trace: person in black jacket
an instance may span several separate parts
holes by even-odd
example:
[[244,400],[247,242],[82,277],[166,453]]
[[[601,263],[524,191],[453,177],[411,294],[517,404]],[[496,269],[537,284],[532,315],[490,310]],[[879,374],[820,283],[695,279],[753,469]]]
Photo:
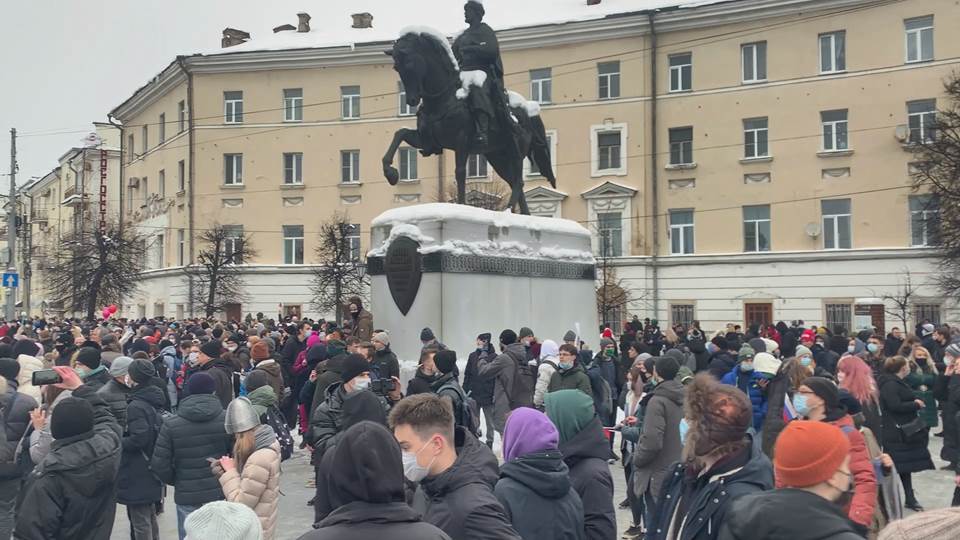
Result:
[[559,434],[556,428],[544,414],[536,410],[523,407],[513,411],[507,421],[504,434],[504,463],[501,468],[500,477],[494,490],[513,526],[524,540],[552,539],[561,540],[580,540],[584,538],[583,505],[569,478],[569,470],[558,448]]
[[916,398],[913,392],[903,379],[910,374],[910,366],[902,356],[887,358],[883,367],[883,372],[878,381],[882,423],[881,440],[884,452],[891,456],[903,484],[905,496],[905,507],[918,511],[923,510],[916,498],[912,486],[912,473],[934,468],[928,448],[928,431],[925,426],[909,435],[902,428],[918,418],[918,411],[924,408],[924,402]]
[[427,393],[408,397],[398,403],[390,413],[388,421],[401,448],[404,473],[408,481],[418,484],[411,507],[427,522],[437,526],[454,539],[477,538],[520,540],[519,536],[512,527],[493,491],[498,475],[497,456],[464,429],[455,427],[452,409],[449,403],[435,395]]
[[374,355],[373,365],[377,367],[381,378],[385,378],[400,377],[399,363],[396,355],[390,348],[390,344],[389,333],[380,331],[373,334],[371,342],[376,351]]
[[166,391],[151,383],[156,373],[153,364],[148,360],[138,359],[129,364],[128,375],[133,385],[126,415],[127,425],[122,440],[122,450],[120,467],[117,479],[117,502],[126,506],[133,540],[159,540],[159,532],[156,513],[156,503],[162,499],[162,482],[151,472],[149,461],[153,453],[161,421],[160,412],[166,404]]
[[131,389],[129,383],[128,370],[133,358],[121,356],[114,359],[108,371],[112,379],[96,391],[107,403],[118,422],[122,430],[126,430],[127,420],[127,409],[129,396]]
[[0,430],[5,435],[0,442],[0,538],[9,538],[13,530],[15,505],[20,492],[23,473],[14,461],[18,444],[30,424],[30,412],[38,406],[36,401],[31,397],[18,391],[17,377],[20,371],[20,363],[10,358],[0,358],[0,376],[5,382],[6,390],[0,393]]
[[617,531],[616,516],[613,500],[613,481],[607,461],[612,455],[599,418],[594,413],[593,399],[579,390],[561,390],[546,394],[545,400],[546,413],[559,432],[559,449],[569,469],[569,477],[583,504],[585,536],[587,540],[607,540],[615,537]]
[[226,433],[224,425],[224,410],[219,400],[214,394],[216,388],[214,380],[208,373],[199,372],[192,375],[185,386],[188,396],[180,401],[176,415],[166,420],[160,430],[151,461],[151,468],[165,484],[174,486],[180,539],[186,538],[182,523],[189,514],[207,502],[224,499],[223,491],[217,478],[213,476],[207,458],[219,458],[230,453],[233,441]]
[[733,339],[729,340],[719,336],[713,338],[707,347],[707,351],[711,354],[708,364],[708,372],[712,375],[719,381],[725,375],[731,371],[738,361],[738,356],[741,349],[738,341]]
[[76,368],[81,375],[84,384],[96,391],[112,379],[107,370],[107,366],[101,364],[100,351],[92,347],[81,347],[76,356]]
[[822,540],[858,540],[863,538],[844,514],[843,509],[846,497],[852,488],[852,479],[849,467],[849,443],[846,436],[839,428],[829,423],[799,420],[790,423],[782,432],[776,443],[774,464],[778,481],[784,488],[747,495],[736,500],[720,525],[719,540]]
[[316,529],[301,536],[299,540],[336,540],[347,538],[354,540],[449,540],[449,536],[435,526],[424,522],[404,501],[403,465],[399,446],[388,430],[378,422],[362,421],[346,430],[337,446],[323,459],[330,464],[330,480],[323,486],[334,510],[316,525]]
[[57,386],[72,390],[72,396],[61,401],[50,420],[52,436],[56,439],[50,451],[29,476],[25,485],[23,500],[17,515],[14,534],[15,538],[109,540],[113,528],[116,508],[116,477],[120,461],[121,432],[106,403],[92,388],[84,384],[73,370],[65,366],[56,366],[56,370],[64,381]]
[[[228,360],[221,357],[223,350],[219,341],[211,340],[200,347],[197,370],[188,376],[188,382],[196,373],[205,372],[215,381],[215,393],[224,409],[234,397],[233,378],[233,364]],[[190,394],[185,384],[184,391],[184,397]]]

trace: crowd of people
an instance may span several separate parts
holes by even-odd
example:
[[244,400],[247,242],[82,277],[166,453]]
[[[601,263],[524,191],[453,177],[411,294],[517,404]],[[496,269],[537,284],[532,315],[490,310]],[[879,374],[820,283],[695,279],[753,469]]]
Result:
[[[180,538],[271,539],[278,535],[283,462],[299,451],[308,453],[313,472],[313,523],[285,523],[285,530],[298,527],[303,539],[616,539],[680,540],[697,539],[940,539],[960,537],[960,508],[924,512],[915,494],[912,474],[934,468],[928,446],[931,428],[944,438],[941,458],[960,476],[960,341],[957,330],[923,321],[911,334],[896,328],[886,335],[802,324],[732,326],[707,334],[697,322],[660,329],[657,320],[632,320],[619,330],[604,327],[595,353],[574,331],[542,342],[530,327],[478,333],[475,350],[465,355],[450,349],[427,327],[419,333],[421,352],[414,372],[403,386],[403,364],[390,349],[391,339],[416,339],[379,329],[359,298],[351,298],[342,326],[325,320],[248,318],[244,321],[111,319],[94,321],[31,319],[0,324],[0,539],[108,539],[114,529],[118,504],[124,506],[132,540],[159,539],[158,519],[171,486]],[[614,475],[624,474],[625,500],[614,500]],[[629,526],[617,528],[617,506],[631,515]],[[959,486],[950,506],[960,506]]]

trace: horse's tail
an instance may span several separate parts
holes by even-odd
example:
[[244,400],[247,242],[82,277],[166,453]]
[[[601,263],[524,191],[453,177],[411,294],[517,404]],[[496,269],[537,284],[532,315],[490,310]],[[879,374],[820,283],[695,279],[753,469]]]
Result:
[[544,124],[540,116],[529,116],[529,124],[532,137],[527,157],[537,165],[541,175],[547,178],[553,188],[556,188],[556,179],[553,172],[551,163],[550,146],[548,143]]

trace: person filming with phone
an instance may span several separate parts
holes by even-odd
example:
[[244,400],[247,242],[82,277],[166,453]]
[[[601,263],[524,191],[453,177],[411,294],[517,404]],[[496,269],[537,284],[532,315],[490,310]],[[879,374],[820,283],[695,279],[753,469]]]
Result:
[[18,391],[18,377],[20,370],[20,364],[12,358],[0,358],[0,376],[5,384],[6,391],[0,392],[0,417],[5,437],[0,440],[0,538],[9,538],[13,530],[15,506],[24,473],[15,461],[16,447],[30,424],[31,413],[38,405],[34,398]]

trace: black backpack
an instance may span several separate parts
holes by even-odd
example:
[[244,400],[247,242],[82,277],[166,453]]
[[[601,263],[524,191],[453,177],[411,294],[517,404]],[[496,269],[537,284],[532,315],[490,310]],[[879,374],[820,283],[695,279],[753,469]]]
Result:
[[465,428],[478,438],[481,436],[480,431],[480,416],[479,407],[476,401],[471,397],[467,396],[460,385],[451,380],[440,387],[437,391],[437,396],[443,396],[445,391],[451,394],[454,410],[455,424]]
[[285,461],[292,456],[294,448],[294,442],[289,430],[286,420],[282,412],[276,406],[272,405],[267,408],[262,418],[263,423],[270,426],[275,433],[281,449],[281,461]]
[[[538,366],[530,364],[525,360],[516,363],[516,371],[511,390],[508,396],[511,410],[520,407],[533,407],[533,399],[538,373]],[[522,401],[519,396],[526,396]]]

